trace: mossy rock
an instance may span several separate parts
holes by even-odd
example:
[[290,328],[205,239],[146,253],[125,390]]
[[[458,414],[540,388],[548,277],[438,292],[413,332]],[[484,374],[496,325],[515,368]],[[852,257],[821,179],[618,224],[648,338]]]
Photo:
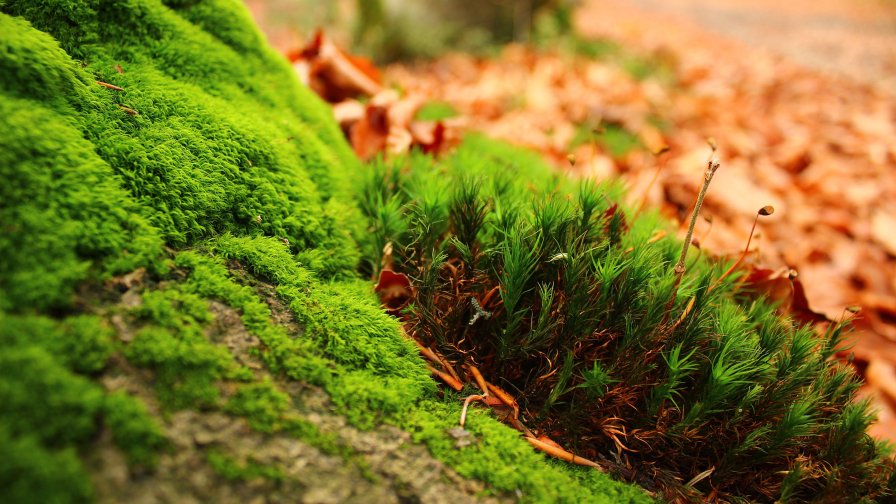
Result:
[[[842,326],[823,336],[777,316],[772,305],[738,298],[733,277],[709,294],[723,266],[694,253],[679,290],[671,269],[681,243],[654,237],[665,221],[618,206],[619,184],[578,184],[552,171],[536,156],[477,136],[442,161],[418,155],[365,167],[357,163],[326,107],[296,80],[287,63],[267,46],[242,5],[234,1],[0,1],[0,346],[0,487],[7,502],[162,501],[402,501],[650,502],[647,492],[595,470],[546,458],[484,408],[471,411],[461,440],[453,436],[463,396],[439,389],[399,320],[382,311],[371,283],[390,247],[395,267],[413,277],[417,291],[403,318],[406,330],[459,364],[476,357],[491,380],[516,386],[528,422],[593,456],[627,479],[680,498],[705,498],[721,489],[723,497],[788,500],[890,498],[895,483],[887,449],[867,437],[868,404],[851,402],[859,383],[852,371],[829,360],[841,346]],[[637,455],[626,455],[592,423],[606,412],[633,429]],[[484,303],[488,291],[499,292],[497,304]]]
[[[272,500],[314,500],[321,490],[356,489],[343,499],[361,501],[375,494],[384,502],[414,499],[429,501],[517,498],[532,501],[647,501],[644,492],[601,475],[547,460],[485,412],[473,413],[470,427],[484,442],[456,451],[446,430],[460,410],[454,398],[441,399],[415,347],[380,308],[368,281],[358,277],[365,224],[355,198],[358,165],[327,108],[296,80],[288,64],[268,47],[243,6],[237,1],[90,1],[0,1],[0,288],[0,484],[5,502],[123,501],[138,496],[160,501],[199,500],[242,501],[264,495]],[[370,441],[364,429],[390,432]],[[324,391],[325,400],[305,405]]]

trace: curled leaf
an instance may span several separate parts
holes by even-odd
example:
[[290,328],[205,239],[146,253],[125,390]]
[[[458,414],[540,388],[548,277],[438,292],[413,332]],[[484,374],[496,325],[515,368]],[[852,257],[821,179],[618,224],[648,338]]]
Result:
[[413,294],[413,290],[409,278],[404,274],[385,269],[380,272],[379,280],[375,287],[375,291],[378,295],[382,304],[386,309],[389,314],[396,315],[408,304]]
[[803,284],[801,283],[795,270],[785,267],[774,270],[768,268],[754,267],[749,272],[744,283],[744,291],[756,296],[763,296],[779,305],[779,311],[791,316],[800,323],[814,323],[830,321],[826,316],[813,310],[809,305]]

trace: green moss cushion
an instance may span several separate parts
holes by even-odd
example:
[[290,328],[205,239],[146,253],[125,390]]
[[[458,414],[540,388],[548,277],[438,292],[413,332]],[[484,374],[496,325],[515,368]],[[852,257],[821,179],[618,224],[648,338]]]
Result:
[[[347,175],[360,168],[325,106],[295,79],[288,64],[268,47],[239,2],[71,1],[0,1],[0,352],[0,499],[9,502],[64,502],[88,500],[93,492],[81,460],[104,425],[131,462],[149,466],[164,443],[162,432],[141,401],[120,392],[109,394],[97,382],[112,354],[153,370],[159,399],[167,409],[192,402],[216,405],[215,383],[236,368],[227,350],[204,341],[201,321],[186,313],[191,296],[178,290],[150,292],[132,316],[148,322],[135,339],[124,346],[109,321],[102,285],[115,275],[146,268],[157,280],[175,268],[172,251],[190,248],[218,235],[262,239],[288,256],[298,271],[325,280],[353,277],[359,255],[351,235],[355,221]],[[374,323],[399,338],[393,324],[383,315]],[[167,302],[173,313],[146,313]]]
[[225,231],[241,235],[268,235],[287,240],[310,267],[327,275],[345,275],[358,259],[341,219],[350,214],[335,201],[347,191],[346,175],[358,167],[328,112],[308,90],[298,85],[286,63],[268,48],[238,2],[75,2],[4,2],[0,18],[0,171],[4,180],[0,192],[4,238],[0,244],[0,307],[13,310],[64,306],[71,301],[72,286],[96,274],[120,272],[151,262],[164,244],[179,247]]

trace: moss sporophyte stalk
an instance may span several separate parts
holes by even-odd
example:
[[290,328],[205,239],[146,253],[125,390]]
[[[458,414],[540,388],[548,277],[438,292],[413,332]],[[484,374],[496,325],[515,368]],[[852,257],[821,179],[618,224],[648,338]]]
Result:
[[[208,500],[263,488],[269,498],[297,499],[310,486],[283,450],[245,456],[241,439],[267,446],[301,446],[359,468],[359,480],[389,482],[368,455],[349,448],[344,432],[310,422],[301,390],[324,390],[331,408],[357,429],[394,424],[462,478],[478,480],[484,493],[531,502],[648,502],[652,498],[629,480],[669,496],[760,500],[873,499],[889,496],[891,467],[885,451],[866,436],[867,404],[852,401],[858,383],[852,371],[829,360],[840,346],[844,328],[834,324],[823,337],[776,315],[773,306],[735,290],[736,272],[710,289],[725,267],[691,251],[677,290],[673,316],[694,300],[686,316],[661,325],[676,280],[672,269],[682,243],[655,234],[668,225],[654,213],[633,214],[622,205],[619,186],[576,183],[550,170],[534,155],[473,136],[452,155],[439,161],[419,155],[364,167],[354,159],[328,109],[296,81],[288,64],[268,47],[239,1],[0,1],[0,346],[0,480],[4,502],[128,501],[136,490],[159,500]],[[546,458],[486,409],[471,408],[463,447],[453,435],[467,391],[440,390],[411,336],[458,369],[474,365],[486,380],[517,399],[520,421],[615,475]],[[414,295],[397,320],[380,308],[369,279],[378,274],[385,245],[391,242],[393,267],[411,279]]]

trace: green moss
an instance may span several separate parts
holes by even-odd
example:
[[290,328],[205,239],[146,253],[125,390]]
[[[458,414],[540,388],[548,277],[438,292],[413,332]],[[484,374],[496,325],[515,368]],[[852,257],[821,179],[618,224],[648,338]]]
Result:
[[[0,309],[14,310],[39,309],[68,305],[73,300],[74,286],[94,274],[121,272],[145,263],[160,250],[161,241],[146,219],[135,211],[137,206],[118,185],[113,171],[94,154],[92,146],[68,118],[57,114],[41,103],[7,95],[0,97],[0,164],[4,182],[0,191],[3,238],[0,245]],[[0,16],[0,30],[18,29],[20,25]],[[92,259],[105,258],[104,265],[94,267]]]
[[241,462],[229,456],[218,450],[210,450],[206,455],[206,460],[214,471],[226,479],[235,482],[240,481],[245,482],[257,479],[262,479],[275,482],[279,482],[285,480],[285,473],[279,468],[263,464],[253,460],[249,460]]
[[[214,257],[194,251],[187,251],[178,255],[175,261],[177,265],[190,271],[188,280],[182,288],[209,299],[217,299],[241,311],[241,318],[247,329],[258,337],[264,345],[262,356],[271,370],[297,380],[306,380],[316,384],[324,383],[332,373],[330,363],[319,356],[312,342],[302,338],[291,338],[282,327],[273,323],[270,318],[270,309],[259,297],[252,287],[240,284],[232,278],[221,257]],[[244,240],[224,236],[223,241],[234,240],[239,243],[252,244],[243,249],[248,259],[254,257],[256,262],[266,264],[267,270],[281,274],[284,281],[288,278],[299,284],[311,284],[311,274],[298,266],[283,244],[273,240],[259,238]]]
[[[358,259],[346,230],[352,229],[351,209],[344,198],[329,200],[348,191],[345,175],[357,166],[332,119],[310,91],[298,85],[285,61],[266,46],[242,6],[234,2],[191,2],[189,7],[172,10],[150,0],[109,4],[8,2],[2,6],[0,53],[0,173],[5,182],[1,191],[4,239],[0,241],[0,309],[37,309],[71,304],[74,285],[84,280],[154,263],[163,242],[182,246],[206,235],[227,231],[252,235],[265,234],[287,239],[312,268],[327,275],[346,275]],[[96,85],[97,79],[124,88],[119,92]]]
[[96,435],[100,420],[110,413],[101,387],[80,374],[94,374],[104,368],[112,348],[109,328],[100,318],[92,316],[73,316],[58,322],[47,317],[6,315],[0,314],[0,390],[0,472],[0,484],[5,489],[4,497],[9,502],[83,502],[88,500],[92,492],[77,452],[85,447]]
[[0,313],[0,341],[6,347],[36,345],[46,350],[68,368],[78,373],[91,374],[102,370],[113,350],[112,339],[115,331],[99,317],[83,315],[69,317],[60,322],[45,317],[31,316],[4,316]]
[[176,264],[193,269],[186,287],[211,298],[220,299],[242,310],[244,323],[266,346],[263,355],[271,368],[292,378],[324,386],[333,395],[333,399],[350,418],[359,424],[371,426],[381,419],[406,409],[425,393],[434,391],[434,385],[418,356],[414,345],[399,333],[397,323],[378,308],[370,291],[361,294],[355,282],[322,284],[310,281],[309,273],[292,258],[283,246],[270,239],[223,236],[208,243],[209,251],[227,258],[238,260],[266,280],[278,282],[277,294],[286,301],[303,329],[302,338],[291,339],[281,327],[270,324],[270,311],[251,288],[235,283],[220,260],[190,252],[178,256]]
[[647,503],[651,501],[642,490],[613,480],[606,474],[586,468],[576,467],[551,459],[534,451],[520,436],[481,410],[472,410],[466,428],[475,440],[470,446],[458,448],[456,439],[446,435],[447,431],[457,426],[456,421],[460,414],[460,401],[454,398],[450,403],[431,401],[423,403],[402,421],[415,441],[426,443],[434,454],[463,476],[484,481],[493,491],[519,494],[524,502]]
[[180,409],[190,407],[206,408],[216,406],[220,395],[216,383],[232,361],[230,354],[223,348],[214,346],[195,334],[179,334],[169,329],[158,327],[146,327],[137,333],[132,343],[127,347],[125,354],[132,363],[155,370],[156,391],[164,406],[169,409]]
[[4,502],[15,503],[44,502],[49,503],[78,503],[89,502],[92,497],[92,491],[87,474],[83,469],[74,448],[49,449],[41,442],[30,435],[12,434],[0,423],[0,485],[3,489]]
[[162,429],[156,421],[149,413],[144,403],[123,392],[118,392],[107,395],[104,400],[104,422],[107,428],[111,431],[113,440],[116,444],[125,454],[130,465],[151,468],[155,467],[159,453],[167,444]]
[[60,364],[47,352],[37,347],[11,347],[0,353],[0,417],[10,433],[14,435],[30,435],[51,446],[62,447],[85,440],[96,431],[96,423],[102,404],[102,393],[99,388],[88,380],[73,374]]
[[234,414],[247,417],[250,427],[258,432],[271,433],[281,429],[284,414],[290,406],[289,396],[279,390],[268,380],[241,386],[229,400],[225,409]]
[[184,291],[177,287],[171,287],[166,289],[145,291],[142,304],[133,311],[147,325],[137,331],[132,341],[124,348],[124,355],[135,365],[155,370],[155,387],[165,409],[181,409],[187,407],[212,407],[218,404],[219,392],[216,382],[229,373],[239,372],[231,354],[223,347],[210,342],[205,334],[205,328],[212,319],[205,301],[194,293]]

